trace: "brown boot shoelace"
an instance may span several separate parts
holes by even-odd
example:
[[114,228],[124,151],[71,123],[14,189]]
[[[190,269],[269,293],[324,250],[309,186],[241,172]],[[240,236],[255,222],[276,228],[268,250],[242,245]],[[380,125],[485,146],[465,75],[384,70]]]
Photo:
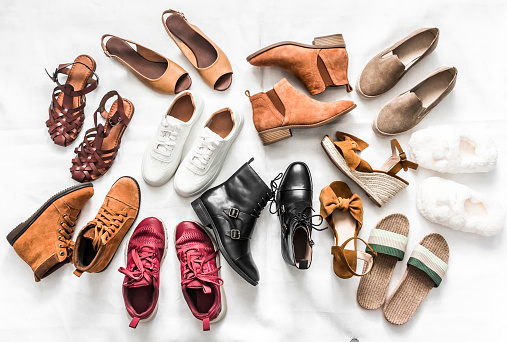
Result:
[[127,216],[125,212],[105,207],[101,207],[99,212],[91,224],[95,226],[94,237],[92,244],[95,251],[98,250],[100,244],[102,240],[102,236],[105,235],[105,241],[107,241],[116,231],[124,221]]
[[[72,241],[72,237],[75,226],[75,222],[67,214],[63,214],[63,219],[60,223],[61,228],[58,229],[59,237],[58,235],[59,244],[59,248],[63,248],[67,249],[67,257],[71,257],[73,252],[74,246],[74,241]],[[64,251],[60,251],[60,256],[64,255]]]

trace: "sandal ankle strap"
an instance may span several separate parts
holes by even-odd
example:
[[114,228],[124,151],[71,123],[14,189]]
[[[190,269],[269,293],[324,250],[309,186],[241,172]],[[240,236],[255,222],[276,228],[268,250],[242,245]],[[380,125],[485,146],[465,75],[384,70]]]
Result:
[[366,241],[359,237],[355,236],[356,237],[351,237],[345,241],[343,242],[341,246],[333,246],[332,249],[332,254],[334,254],[338,256],[344,264],[348,270],[348,271],[352,273],[353,275],[362,277],[363,276],[368,274],[371,270],[373,266],[373,263],[369,264],[369,266],[367,270],[363,273],[357,273],[352,269],[345,256],[343,252],[345,249],[345,247],[350,241],[355,240],[359,240],[363,242],[371,252],[368,252],[374,257],[378,256],[377,255],[377,254]]
[[[383,169],[386,169],[388,174],[392,176],[396,175],[402,168],[406,173],[409,168],[415,170],[418,168],[418,164],[407,159],[406,154],[401,147],[397,139],[392,139],[391,142],[392,155],[384,164]],[[393,164],[391,163],[396,162]]]
[[[73,62],[71,63],[61,64],[57,67],[51,76],[47,70],[45,70],[51,80],[56,84],[56,88],[61,90],[64,94],[72,97],[76,97],[85,95],[96,89],[99,83],[99,78],[92,68],[85,64],[81,62]],[[70,71],[72,66],[76,64],[82,65],[92,72],[92,77],[88,78],[87,83],[88,85],[81,90],[77,91],[71,90],[72,88],[67,87],[59,82],[58,77],[59,74],[63,74],[68,75]]]

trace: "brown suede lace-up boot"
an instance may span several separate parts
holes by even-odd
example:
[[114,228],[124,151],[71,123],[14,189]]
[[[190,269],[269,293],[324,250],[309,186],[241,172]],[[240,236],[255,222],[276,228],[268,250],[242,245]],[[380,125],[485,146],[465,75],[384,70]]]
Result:
[[68,188],[53,196],[45,203],[29,218],[20,224],[7,235],[7,239],[19,256],[32,268],[36,282],[47,276],[71,260],[74,244],[72,240],[75,224],[83,206],[94,194],[93,186],[90,182]]
[[134,222],[138,214],[140,203],[140,189],[136,179],[124,175],[113,184],[95,218],[86,225],[79,233],[76,239],[73,257],[73,262],[76,269],[73,273],[79,276],[84,272],[95,273],[103,271],[109,264],[124,237]]

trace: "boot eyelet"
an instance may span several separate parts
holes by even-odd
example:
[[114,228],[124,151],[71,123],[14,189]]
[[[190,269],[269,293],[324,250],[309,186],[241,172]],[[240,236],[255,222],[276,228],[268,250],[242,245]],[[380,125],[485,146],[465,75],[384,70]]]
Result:
[[60,225],[63,226],[64,222],[62,221],[61,220]]
[[58,236],[58,240],[61,241],[62,236],[60,236],[62,235]]
[[62,229],[60,229],[62,228],[58,229],[58,232],[61,233]]
[[63,218],[67,217],[67,214],[63,214]]
[[60,253],[60,256],[64,256],[64,252],[62,250]]
[[62,244],[59,244],[59,247],[62,248]]

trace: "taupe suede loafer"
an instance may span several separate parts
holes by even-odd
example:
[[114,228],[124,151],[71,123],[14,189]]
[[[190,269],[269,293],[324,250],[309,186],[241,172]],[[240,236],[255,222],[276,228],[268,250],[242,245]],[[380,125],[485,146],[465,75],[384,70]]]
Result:
[[384,136],[390,136],[403,133],[413,128],[438,104],[451,92],[455,85],[458,71],[455,67],[442,67],[435,70],[425,79],[411,89],[401,94],[386,104],[380,111],[374,120],[372,126],[373,130],[378,134]]
[[376,97],[386,92],[396,85],[399,80],[404,76],[407,71],[435,49],[437,45],[439,37],[439,28],[423,28],[414,32],[378,54],[369,61],[362,72],[357,82],[356,90],[361,95],[368,98]]

